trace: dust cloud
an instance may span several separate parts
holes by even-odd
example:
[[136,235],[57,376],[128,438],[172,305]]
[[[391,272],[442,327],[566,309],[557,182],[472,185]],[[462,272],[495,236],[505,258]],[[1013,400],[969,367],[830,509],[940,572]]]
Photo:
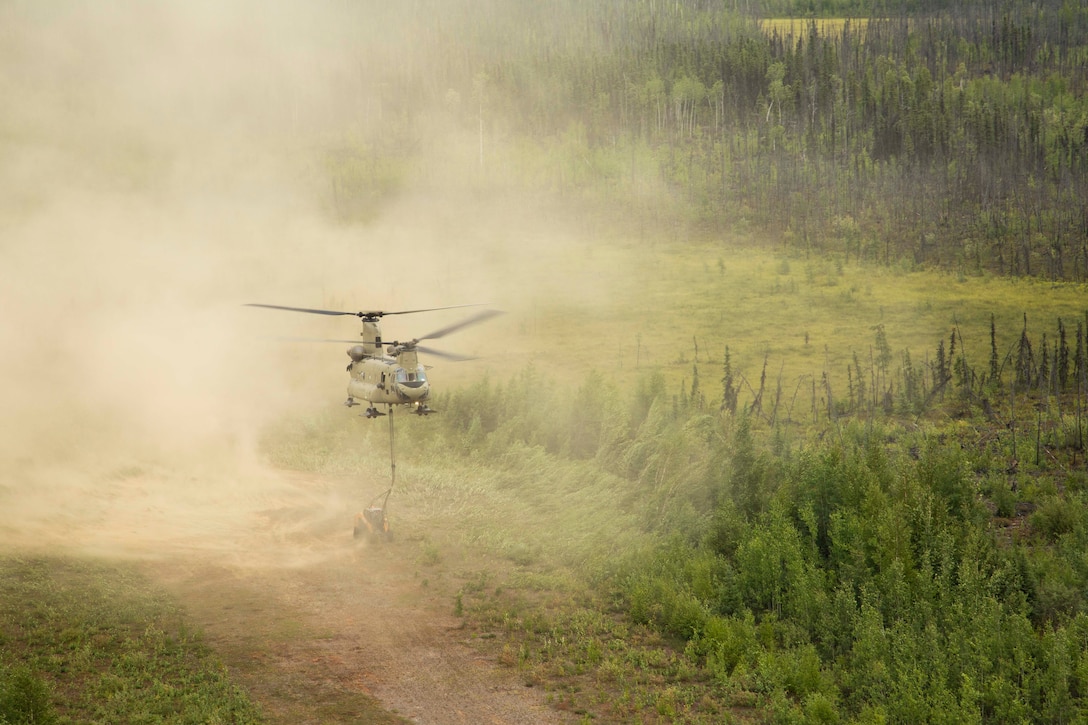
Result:
[[[441,161],[420,157],[412,180],[363,222],[339,219],[323,163],[347,139],[365,139],[384,118],[368,68],[407,61],[403,24],[379,3],[148,2],[30,2],[0,2],[0,473],[0,540],[16,543],[92,519],[102,530],[123,531],[127,512],[173,521],[255,504],[238,490],[270,488],[256,451],[261,428],[284,415],[312,411],[344,394],[343,354],[334,346],[284,345],[277,337],[353,337],[358,327],[352,318],[321,318],[245,308],[247,302],[354,309],[398,309],[486,301],[515,311],[526,302],[518,270],[572,242],[558,224],[500,200],[480,205],[458,188],[457,152],[471,147],[471,137],[435,122],[433,147],[448,155]],[[440,312],[426,321],[388,323],[387,337],[412,337],[457,318]],[[466,352],[487,341],[469,334]]]

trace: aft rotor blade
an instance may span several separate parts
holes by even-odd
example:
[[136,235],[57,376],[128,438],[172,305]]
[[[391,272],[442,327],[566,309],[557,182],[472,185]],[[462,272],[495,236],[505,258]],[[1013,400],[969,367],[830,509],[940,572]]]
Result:
[[418,338],[415,340],[437,339],[445,336],[466,327],[480,323],[505,313],[498,310],[484,310],[476,315]]
[[420,313],[424,312],[446,310],[477,306],[481,306],[488,303],[470,303],[461,305],[447,306],[443,307],[400,311],[389,311],[377,313],[368,313],[370,314],[387,315]]
[[479,358],[471,356],[460,355],[439,350],[432,348],[417,345],[414,349],[429,355],[445,359],[456,362],[475,360]]

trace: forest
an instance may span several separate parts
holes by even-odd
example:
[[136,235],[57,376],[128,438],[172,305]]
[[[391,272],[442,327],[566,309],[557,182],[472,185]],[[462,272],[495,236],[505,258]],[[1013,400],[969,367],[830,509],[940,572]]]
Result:
[[[399,27],[414,49],[424,40],[430,60],[403,62],[395,50],[367,58],[365,90],[346,78],[344,91],[368,96],[369,131],[328,155],[335,208],[344,219],[367,214],[373,200],[396,186],[398,163],[420,151],[433,116],[479,134],[479,173],[589,203],[606,200],[615,220],[628,219],[640,231],[701,238],[732,230],[754,229],[785,250],[826,253],[886,265],[935,266],[974,276],[985,273],[1080,281],[1088,279],[1088,110],[1085,99],[1088,58],[1088,9],[1076,2],[847,4],[769,3],[764,8],[709,2],[552,2],[525,5],[495,2],[452,5],[441,12],[420,11]],[[819,25],[814,15],[848,11],[858,14]],[[797,22],[760,21],[760,13]]]

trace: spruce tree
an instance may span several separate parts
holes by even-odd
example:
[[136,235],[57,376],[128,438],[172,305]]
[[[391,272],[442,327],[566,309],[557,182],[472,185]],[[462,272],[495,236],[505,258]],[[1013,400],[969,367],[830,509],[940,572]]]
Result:
[[1024,313],[1024,323],[1017,350],[1016,378],[1015,382],[1018,389],[1023,391],[1029,389],[1033,381],[1036,367],[1032,346],[1027,333],[1027,320],[1026,313]]
[[1059,391],[1063,391],[1067,388],[1068,382],[1070,360],[1066,329],[1060,317],[1058,318],[1058,330],[1059,336],[1057,358],[1056,362]]
[[723,388],[723,396],[720,410],[735,414],[739,390],[735,383],[733,370],[731,364],[731,357],[729,347],[727,344],[725,350],[722,382]]

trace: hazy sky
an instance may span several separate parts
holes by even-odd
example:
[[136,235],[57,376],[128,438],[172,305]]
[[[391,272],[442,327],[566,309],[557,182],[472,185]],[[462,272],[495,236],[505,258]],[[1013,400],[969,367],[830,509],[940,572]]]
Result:
[[[238,326],[237,303],[255,294],[283,289],[287,296],[318,282],[338,235],[321,222],[313,197],[282,145],[292,140],[292,95],[306,85],[288,69],[292,59],[318,64],[321,49],[305,37],[295,39],[289,19],[248,12],[257,6],[193,3],[25,3],[0,4],[0,95],[5,99],[0,130],[0,297],[3,307],[3,446],[13,452],[46,438],[66,444],[116,425],[135,437],[160,428],[171,439],[217,431],[259,396],[274,404],[276,375],[263,375]],[[58,437],[74,423],[82,430]]]
[[[232,437],[251,442],[262,424],[294,405],[330,401],[346,386],[341,349],[296,349],[268,340],[276,335],[356,336],[356,322],[242,309],[241,303],[397,309],[484,302],[515,309],[535,293],[600,294],[600,279],[573,266],[551,281],[542,276],[543,259],[556,259],[571,242],[562,220],[501,199],[475,198],[463,188],[460,164],[477,164],[476,128],[415,129],[422,146],[398,192],[389,196],[364,224],[338,221],[326,165],[330,150],[353,144],[360,149],[382,116],[376,68],[412,60],[411,38],[393,13],[349,2],[131,2],[0,2],[0,307],[0,460],[53,458],[96,452],[184,449]],[[410,337],[443,326],[460,313],[440,313],[433,318],[387,321],[386,337]],[[471,353],[474,331],[467,331],[447,347]]]

